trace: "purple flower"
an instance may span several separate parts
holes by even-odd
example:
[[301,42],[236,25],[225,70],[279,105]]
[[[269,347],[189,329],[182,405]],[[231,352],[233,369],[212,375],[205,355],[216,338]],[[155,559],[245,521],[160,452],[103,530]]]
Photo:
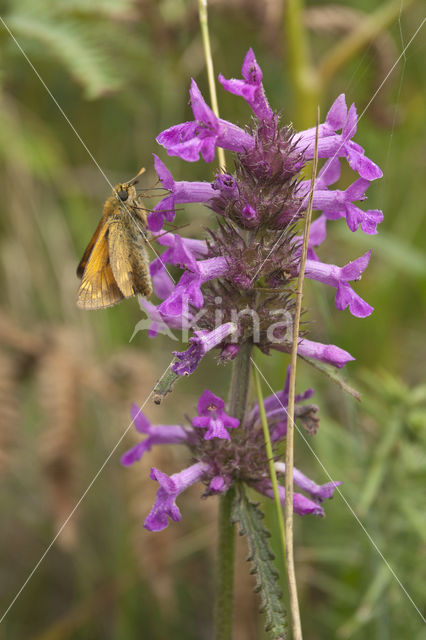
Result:
[[213,186],[207,182],[199,182],[175,181],[171,173],[158,156],[154,153],[154,165],[158,176],[162,184],[170,193],[157,204],[148,216],[148,228],[153,232],[162,230],[165,220],[169,222],[173,221],[175,214],[175,205],[179,204],[197,202],[206,202],[213,197],[214,193]]
[[[312,498],[317,501],[322,502],[326,499],[332,498],[336,487],[342,484],[340,481],[332,481],[322,485],[317,484],[296,468],[293,469],[293,480],[295,484],[308,493],[309,493]],[[278,473],[285,474],[285,462],[276,462],[274,465]]]
[[150,474],[151,479],[157,481],[160,485],[153,508],[145,520],[144,527],[149,530],[157,532],[162,530],[168,526],[168,518],[176,522],[182,518],[179,509],[175,503],[176,498],[187,488],[202,478],[203,474],[210,469],[207,463],[198,462],[180,472],[170,476],[153,467]]
[[[358,172],[361,177],[372,181],[383,176],[382,172],[377,165],[364,155],[362,147],[351,140],[357,131],[357,112],[353,103],[348,111],[343,93],[335,101],[327,115],[326,121],[319,129],[318,158],[324,158],[345,157],[353,170]],[[303,152],[306,160],[312,159],[314,155],[316,128],[312,128],[297,134],[296,147]],[[336,134],[337,130],[341,130],[341,134]]]
[[342,267],[338,267],[334,265],[330,265],[314,260],[307,259],[305,273],[306,277],[329,285],[335,287],[337,290],[335,302],[337,309],[342,310],[348,307],[352,315],[363,318],[371,314],[374,309],[355,293],[351,288],[347,281],[360,279],[362,273],[367,266],[371,255],[371,249],[366,254]]
[[[298,354],[305,357],[312,358],[321,362],[332,365],[338,368],[342,367],[349,362],[354,360],[353,356],[344,350],[334,345],[327,345],[309,340],[306,338],[301,338],[298,347]],[[291,352],[291,345],[287,345],[278,343],[271,345],[271,348],[287,353]]]
[[195,120],[174,126],[161,133],[157,138],[157,142],[165,147],[170,156],[177,156],[184,160],[191,162],[199,161],[200,153],[206,162],[212,162],[215,155],[215,147],[219,146],[232,151],[242,151],[253,146],[254,142],[252,137],[236,125],[216,117],[212,110],[206,104],[196,83],[192,80],[190,92],[191,104]]
[[181,331],[188,330],[191,328],[193,319],[192,315],[187,308],[187,310],[183,310],[181,315],[177,316],[165,316],[159,311],[159,307],[157,307],[145,298],[141,297],[139,300],[141,308],[146,312],[148,320],[143,320],[137,323],[133,335],[139,331],[147,328],[146,323],[150,322],[148,333],[149,337],[153,338],[160,334],[166,334],[173,338],[173,334],[169,331],[174,329]]
[[[308,259],[315,261],[320,261],[314,250],[314,247],[321,245],[324,241],[326,237],[326,225],[327,219],[325,215],[322,215],[312,222],[310,226],[308,244],[308,253],[307,255]],[[299,246],[298,249],[298,256],[300,253],[302,248],[303,240],[303,236],[296,236],[295,240]]]
[[[365,200],[365,192],[370,185],[370,181],[363,178],[360,178],[344,191],[337,190],[331,191],[327,189],[323,190],[314,188],[313,208],[322,211],[327,218],[333,220],[345,217],[350,231],[356,231],[360,225],[362,230],[368,234],[377,234],[377,226],[383,219],[383,215],[381,211],[377,210],[372,210],[364,211],[353,204],[353,201],[361,200]],[[308,194],[304,201],[307,207],[308,199]]]
[[188,303],[199,309],[203,306],[204,300],[201,289],[202,284],[221,276],[228,270],[228,260],[224,257],[218,257],[196,262],[195,259],[192,264],[187,265],[190,270],[184,273],[171,294],[159,307],[161,313],[172,316],[181,314],[183,310]]
[[207,389],[201,396],[198,403],[198,412],[199,416],[194,417],[192,421],[192,425],[199,428],[208,429],[204,436],[204,440],[210,440],[214,438],[220,438],[230,440],[230,436],[227,429],[232,428],[237,428],[239,425],[239,420],[228,415],[224,410],[225,404],[223,400]]
[[227,337],[235,333],[237,329],[237,324],[230,322],[222,325],[210,332],[205,330],[195,331],[194,336],[190,338],[190,346],[185,352],[173,352],[176,358],[175,362],[172,365],[172,370],[179,375],[189,375],[193,373],[201,360],[207,352],[216,347]]
[[188,437],[187,433],[183,427],[178,425],[159,425],[153,426],[139,408],[134,404],[131,409],[131,413],[136,430],[140,433],[149,436],[126,452],[121,458],[121,462],[124,466],[128,466],[141,459],[145,452],[150,451],[153,445],[164,444],[182,444],[188,442]]
[[219,80],[225,89],[230,92],[245,99],[257,118],[265,120],[272,120],[273,113],[266,98],[262,83],[263,74],[255,58],[253,50],[250,48],[245,57],[242,67],[242,72],[243,80],[237,79],[226,80],[223,75],[219,73]]
[[[315,515],[324,516],[324,511],[322,507],[309,499],[302,494],[294,492],[293,497],[293,508],[294,512],[300,515],[306,515],[310,514]],[[253,486],[258,492],[271,498],[274,498],[271,481],[266,479],[264,480],[253,484]],[[285,501],[285,488],[282,486],[278,486],[278,491],[281,503],[284,505]]]
[[162,257],[158,257],[150,263],[150,273],[155,294],[161,299],[165,299],[172,295],[174,288],[174,283],[166,267],[166,263]]

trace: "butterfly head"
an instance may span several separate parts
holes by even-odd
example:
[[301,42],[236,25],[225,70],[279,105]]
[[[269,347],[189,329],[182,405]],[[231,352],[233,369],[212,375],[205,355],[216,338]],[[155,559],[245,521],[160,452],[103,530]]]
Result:
[[128,183],[120,183],[115,186],[113,190],[114,195],[122,202],[124,203],[128,202],[129,204],[136,199],[137,195],[135,186],[136,182],[133,181]]

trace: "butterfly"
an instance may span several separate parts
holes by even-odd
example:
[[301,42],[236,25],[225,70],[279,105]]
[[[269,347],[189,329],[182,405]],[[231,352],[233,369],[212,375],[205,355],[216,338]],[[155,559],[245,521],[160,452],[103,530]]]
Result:
[[122,300],[139,294],[149,298],[152,292],[152,287],[147,250],[148,238],[146,214],[144,210],[138,203],[139,198],[135,186],[138,177],[145,169],[141,169],[135,178],[129,182],[116,185],[111,196],[105,201],[102,217],[85,251],[77,269],[77,274],[81,279],[77,300],[77,306],[87,310],[107,308],[116,304]]

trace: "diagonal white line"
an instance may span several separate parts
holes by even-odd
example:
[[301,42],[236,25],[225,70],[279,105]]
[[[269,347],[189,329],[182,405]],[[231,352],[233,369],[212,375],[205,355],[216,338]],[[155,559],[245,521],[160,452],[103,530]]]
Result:
[[[422,619],[425,624],[426,620],[420,610],[395,572],[372,537],[369,533],[348,501],[343,494],[338,485],[335,485],[335,489],[367,537],[373,547],[378,554],[413,606]],[[292,420],[294,426],[312,454],[323,470],[331,482],[334,482],[330,474],[296,423]],[[283,409],[289,419],[291,419],[286,408],[252,357],[250,358],[253,365],[259,373]]]
[[[368,109],[399,62],[405,55],[406,51],[420,31],[426,21],[426,18],[424,18],[404,48],[400,55],[389,70],[386,75],[357,119],[357,125]],[[251,284],[253,283],[263,266],[280,242],[286,230],[283,230],[266,257],[262,262],[251,280]],[[303,205],[301,204],[288,223],[287,227],[295,220]],[[344,145],[344,141],[337,150],[331,160],[334,160]],[[314,179],[316,183],[318,178]]]
[[[134,421],[139,415],[153,394],[154,389],[153,388],[139,409],[136,415],[129,424],[116,443],[83,493],[45,550],[12,600],[0,619],[0,624],[1,624],[37,570],[64,529],[85,498],[88,493],[121,443],[128,432],[134,423]],[[165,376],[170,366],[169,364],[167,368],[162,374],[158,382]]]
[[[113,190],[114,187],[105,173],[88,147],[51,91],[34,65],[29,58],[25,51],[16,38],[2,17],[0,15],[0,21],[3,25],[12,39],[27,62],[62,115],[89,156],[109,186]],[[134,217],[129,207],[116,196],[119,201],[126,210],[129,216],[136,227],[141,233],[150,247],[158,258],[172,280],[176,283],[173,277],[162,260],[161,257],[151,243],[148,238],[145,230],[140,226],[138,222]]]

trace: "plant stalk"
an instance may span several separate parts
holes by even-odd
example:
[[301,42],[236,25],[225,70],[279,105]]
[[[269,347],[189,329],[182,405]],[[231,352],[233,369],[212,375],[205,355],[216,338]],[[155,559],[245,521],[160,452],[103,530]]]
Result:
[[235,489],[231,486],[228,491],[220,497],[218,521],[217,569],[216,584],[215,640],[231,640],[232,636],[233,585],[235,546],[235,526],[231,520],[232,507],[235,496]]
[[[206,64],[211,103],[214,114],[219,118],[219,111],[216,90],[215,78],[208,24],[208,11],[207,0],[198,0],[199,18]],[[224,149],[217,146],[219,168],[225,171],[225,158]]]
[[[233,577],[234,569],[235,539],[235,527],[231,519],[232,507],[236,492],[232,486],[225,494],[220,497],[218,527],[217,567],[216,590],[215,635],[215,640],[231,640],[232,636]],[[233,364],[227,409],[230,415],[239,419],[241,424],[244,418],[247,402],[250,378],[250,368],[252,345],[249,341],[240,345],[238,354]]]
[[285,531],[287,571],[288,577],[293,640],[302,640],[302,632],[298,600],[293,548],[293,479],[294,457],[294,415],[297,353],[299,337],[299,329],[302,304],[305,267],[307,256],[310,224],[311,220],[314,188],[318,162],[319,107],[318,106],[314,157],[308,206],[305,218],[302,252],[298,278],[296,297],[296,304],[293,328],[293,337],[290,368],[286,442],[285,498]]
[[271,482],[273,491],[274,501],[279,529],[283,563],[285,568],[286,549],[285,526],[282,506],[279,494],[279,490],[276,470],[274,464],[272,445],[270,435],[264,404],[261,383],[257,364],[252,359],[254,378],[258,401],[259,411],[263,432]]

